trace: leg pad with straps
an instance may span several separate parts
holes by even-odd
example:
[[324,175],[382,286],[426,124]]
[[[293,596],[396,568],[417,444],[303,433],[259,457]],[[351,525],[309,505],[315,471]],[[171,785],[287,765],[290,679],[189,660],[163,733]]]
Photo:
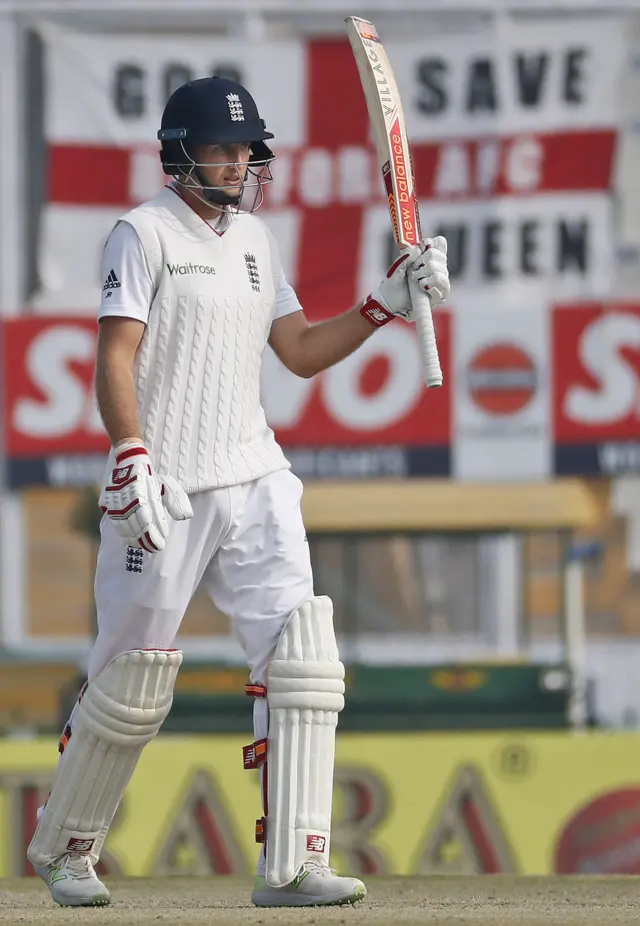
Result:
[[291,882],[303,861],[314,858],[328,863],[329,857],[336,727],[339,712],[344,708],[344,668],[339,658],[333,625],[333,608],[329,597],[316,597],[299,608],[288,621],[281,635],[268,671],[266,694],[269,711],[269,731],[266,746],[262,740],[245,749],[245,767],[256,767],[268,760],[265,818],[258,822],[258,835],[266,836],[266,880],[269,885],[279,887]]
[[88,852],[96,863],[109,827],[144,746],[156,736],[171,707],[174,685],[183,654],[177,650],[133,650],[116,657],[87,686],[77,706],[73,728],[56,773],[51,791],[28,850],[28,857],[35,865],[45,865],[67,852]]

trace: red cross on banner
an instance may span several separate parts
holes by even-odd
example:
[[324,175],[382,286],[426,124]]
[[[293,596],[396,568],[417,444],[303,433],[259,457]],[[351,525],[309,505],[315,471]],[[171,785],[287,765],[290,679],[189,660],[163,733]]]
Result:
[[[350,45],[344,41],[316,40],[308,44],[306,57],[308,102],[306,135],[308,148],[322,150],[331,164],[331,187],[334,195],[327,203],[303,207],[300,233],[297,293],[309,319],[316,321],[346,310],[367,293],[358,291],[366,209],[383,201],[382,183],[373,152],[369,146],[369,122],[364,99]],[[428,392],[420,385],[420,373],[417,369],[405,402],[398,403],[397,412],[391,416],[381,405],[379,423],[356,429],[331,409],[330,391],[322,377],[318,378],[308,396],[304,415],[291,427],[277,427],[279,439],[287,446],[359,446],[375,444],[447,447],[450,430],[450,387]],[[379,348],[359,368],[355,388],[366,402],[384,394],[392,378],[398,379],[397,370],[403,359],[386,350],[387,339],[407,337],[407,360],[417,357],[417,347],[413,328],[408,328],[401,322],[393,322],[399,330],[377,334]],[[367,173],[372,195],[355,202],[339,201],[338,190],[346,190],[342,198],[349,200],[350,176],[338,176],[342,152],[350,150],[367,154],[353,160]],[[449,366],[448,316],[440,312],[438,331],[446,378]],[[357,190],[363,179],[355,175],[351,182]]]
[[[471,349],[467,318],[478,311],[480,295],[485,313],[523,307],[523,289],[534,287],[536,313],[555,293],[553,279],[592,292],[590,273],[607,264],[601,257],[606,229],[616,141],[615,120],[600,103],[604,69],[594,85],[552,83],[537,43],[521,61],[521,85],[503,87],[494,113],[470,112],[462,87],[472,86],[467,68],[476,51],[469,39],[452,37],[439,49],[451,78],[443,121],[420,109],[418,70],[424,51],[412,41],[394,48],[409,127],[425,234],[446,230],[450,240],[450,264],[455,270],[451,303],[465,320],[455,339],[456,363],[451,360],[454,326],[448,311],[438,311],[436,325],[446,386],[428,392],[423,386],[414,329],[397,321],[375,335],[347,361],[309,381],[275,374],[264,392],[283,397],[280,414],[271,419],[281,441],[287,448],[426,448],[425,460],[447,452],[452,440],[452,388],[456,386],[456,439],[459,445],[461,395],[467,393],[472,413],[486,415],[477,427],[492,429],[494,408],[505,398],[500,391],[503,359]],[[384,269],[390,227],[380,174],[372,148],[363,94],[348,41],[319,39],[305,43],[288,42],[276,57],[275,46],[236,48],[237,63],[259,100],[282,125],[276,132],[276,181],[268,190],[262,217],[286,231],[278,236],[290,275],[309,320],[315,322],[347,310],[373,286]],[[175,43],[160,50],[157,37],[135,38],[144,49],[139,79],[146,80],[139,119],[114,113],[112,71],[100,63],[102,79],[86,90],[84,121],[65,109],[72,81],[66,39],[61,39],[53,72],[61,86],[48,130],[48,196],[43,213],[43,266],[62,298],[78,266],[91,266],[91,246],[80,262],[75,248],[95,239],[95,253],[116,216],[154,193],[163,181],[152,133],[167,89],[160,77],[175,59]],[[509,47],[485,48],[487,60],[495,55],[495,74],[506,80],[511,46],[519,56],[530,36],[518,33]],[[547,35],[548,67],[567,75],[573,48],[563,49],[559,38]],[[183,48],[193,70],[211,73],[214,46],[202,40],[196,65],[196,40]],[[473,388],[477,356],[497,365],[481,391]],[[599,53],[600,30],[591,36],[593,57]],[[267,60],[271,61],[271,80],[259,83]],[[495,335],[483,329],[476,339],[501,337],[500,320]],[[74,304],[76,310],[93,284],[89,281]],[[218,57],[228,53],[229,44],[218,43]],[[570,90],[583,98],[555,99]]]
[[[356,292],[364,209],[366,203],[351,204],[331,203],[324,206],[305,209],[302,220],[297,289],[300,300],[312,319],[330,316],[351,306],[361,294]],[[345,42],[319,40],[309,44],[307,54],[307,76],[308,100],[306,137],[310,148],[324,149],[334,154],[350,146],[362,148],[367,146],[369,125],[366,107],[350,46]],[[342,182],[348,184],[349,178],[342,178]],[[334,159],[334,171],[338,162]]]

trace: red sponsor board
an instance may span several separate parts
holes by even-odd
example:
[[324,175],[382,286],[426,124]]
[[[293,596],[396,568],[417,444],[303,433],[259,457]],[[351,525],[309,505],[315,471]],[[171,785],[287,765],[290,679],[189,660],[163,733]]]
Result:
[[640,304],[586,304],[556,308],[553,314],[554,430],[556,444],[597,444],[609,441],[640,440]]
[[[270,419],[282,444],[288,447],[447,446],[450,438],[449,323],[448,313],[438,313],[436,324],[446,383],[440,390],[426,390],[422,381],[419,350],[413,327],[396,322],[395,332],[375,338],[346,362],[309,380],[303,380],[271,367],[266,371],[264,387]],[[65,454],[87,454],[105,451],[109,445],[95,403],[93,384],[94,359],[97,323],[89,319],[56,317],[7,320],[3,325],[3,345],[5,446],[8,457],[26,459]]]
[[9,457],[40,457],[49,455],[98,452],[108,449],[109,445],[95,405],[93,387],[94,358],[97,323],[90,319],[56,317],[7,320],[2,327],[5,449]]
[[[445,376],[443,389],[427,391],[422,382],[418,347],[413,327],[397,322],[372,338],[345,362],[309,380],[301,380],[267,363],[264,384],[265,407],[280,442],[287,448],[425,448],[448,448],[451,443],[451,417],[456,385],[451,362],[451,320],[448,312],[436,312],[436,327]],[[552,440],[558,450],[575,454],[555,470],[560,473],[595,471],[602,464],[591,461],[597,447],[607,445],[631,446],[640,441],[640,304],[592,304],[556,306],[551,319]],[[109,445],[94,401],[93,370],[97,325],[93,320],[75,317],[7,319],[2,326],[5,448],[9,459],[20,460],[104,452]],[[476,401],[500,415],[526,404],[537,375],[528,357],[499,345],[501,351],[486,351],[475,358],[473,370]]]
[[[328,370],[311,380],[290,380],[286,383],[265,382],[265,391],[286,390],[285,402],[290,408],[268,416],[281,443],[288,447],[336,447],[388,445],[415,446],[445,446],[450,440],[451,397],[450,356],[450,320],[447,312],[436,312],[435,326],[444,377],[443,388],[427,390],[424,384],[418,343],[413,326],[394,324],[379,338],[372,338],[344,364]],[[271,404],[267,393],[266,409],[269,413]]]

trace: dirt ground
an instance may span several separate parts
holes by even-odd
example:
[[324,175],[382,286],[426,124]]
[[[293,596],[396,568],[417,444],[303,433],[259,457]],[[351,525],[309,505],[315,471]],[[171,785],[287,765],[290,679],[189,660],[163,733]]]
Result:
[[114,902],[106,908],[76,910],[56,907],[51,901],[43,885],[34,879],[0,880],[0,924],[111,924],[126,926],[164,922],[181,926],[206,923],[212,926],[239,926],[249,923],[261,926],[321,924],[429,926],[433,924],[492,924],[496,926],[554,926],[593,926],[640,923],[640,878],[528,878],[508,876],[368,879],[369,897],[357,907],[298,910],[254,908],[249,902],[251,883],[245,879],[226,878],[208,879],[129,879],[109,882]]

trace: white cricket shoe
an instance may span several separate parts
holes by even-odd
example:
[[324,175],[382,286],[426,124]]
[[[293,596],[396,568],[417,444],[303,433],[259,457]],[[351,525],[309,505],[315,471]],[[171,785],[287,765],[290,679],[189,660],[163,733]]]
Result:
[[267,885],[265,877],[257,876],[252,894],[252,903],[258,907],[296,906],[318,906],[354,904],[365,899],[367,892],[364,883],[355,878],[337,876],[326,864],[313,860],[303,862],[291,884],[278,888]]
[[89,855],[74,852],[59,857],[47,865],[33,865],[35,872],[45,881],[55,902],[62,906],[102,906],[110,903],[110,894],[106,887],[98,878],[91,863]]

